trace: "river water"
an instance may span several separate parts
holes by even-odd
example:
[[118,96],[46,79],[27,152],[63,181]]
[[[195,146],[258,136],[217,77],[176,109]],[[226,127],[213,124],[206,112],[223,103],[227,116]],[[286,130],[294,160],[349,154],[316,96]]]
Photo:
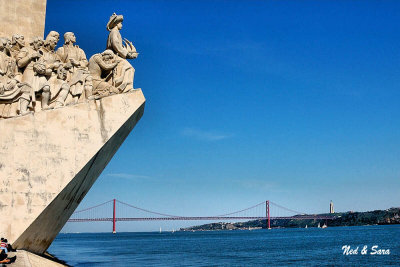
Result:
[[[291,264],[298,266],[334,265],[351,266],[358,265],[379,266],[400,265],[400,224],[389,226],[331,227],[324,229],[313,228],[301,229],[241,230],[234,231],[196,232],[149,232],[127,233],[99,233],[59,234],[48,251],[71,266],[263,266],[267,264],[274,266],[281,266]],[[343,255],[342,246],[349,245],[354,251],[358,247],[358,254],[352,255]],[[373,245],[379,247],[374,250],[384,249],[390,255],[371,255]],[[368,246],[365,255],[361,253],[364,246]]]

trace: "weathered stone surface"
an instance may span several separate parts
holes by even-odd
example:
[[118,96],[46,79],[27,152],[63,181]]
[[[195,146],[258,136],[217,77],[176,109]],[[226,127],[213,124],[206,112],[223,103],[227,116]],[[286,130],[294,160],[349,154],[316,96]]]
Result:
[[143,114],[145,99],[140,89],[133,92],[115,95],[59,109],[43,111],[28,115],[0,121],[0,212],[2,216],[2,222],[0,226],[0,235],[5,237],[12,242],[14,247],[41,254],[47,249],[119,147]]
[[19,250],[16,252],[10,252],[8,253],[9,257],[17,256],[16,261],[11,265],[14,267],[59,267],[68,266],[55,261],[29,252],[24,250]]
[[26,39],[30,39],[37,36],[43,37],[44,33],[45,20],[46,8],[46,0],[2,0],[0,3],[0,19],[1,23],[0,32],[0,37],[7,37],[11,38],[14,33],[22,34]]

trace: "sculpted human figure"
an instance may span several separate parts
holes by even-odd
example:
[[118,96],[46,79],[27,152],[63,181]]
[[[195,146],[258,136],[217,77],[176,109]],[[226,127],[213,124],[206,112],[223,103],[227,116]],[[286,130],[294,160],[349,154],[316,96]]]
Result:
[[[12,58],[9,49],[9,40],[6,38],[0,38],[0,106],[5,105],[10,105],[15,102],[19,101],[19,114],[23,115],[29,112],[28,107],[31,99],[30,95],[31,89],[30,85],[21,82],[22,75],[18,71],[18,67],[14,58]],[[6,115],[4,114],[0,114],[0,117]]]
[[[61,79],[60,75],[58,75],[59,69],[62,64],[60,58],[55,51],[56,46],[58,41],[55,36],[48,36],[41,50],[43,53],[42,59],[45,66],[44,74],[47,80],[50,87],[50,93],[45,95],[44,107],[41,108],[48,108],[50,101],[56,101],[56,108],[64,105],[67,96],[70,88],[68,84],[65,80]],[[59,85],[61,83],[57,80],[63,80],[61,88]],[[43,93],[42,98],[43,100]]]
[[4,48],[7,52],[7,56],[8,55],[14,58],[12,54],[11,55],[12,44],[10,39],[6,37],[1,37],[2,39],[3,44]]
[[17,57],[16,56],[19,52],[25,45],[25,40],[23,35],[15,34],[12,37],[11,44],[10,53],[13,58]]
[[42,109],[48,107],[50,96],[50,85],[46,77],[46,67],[43,61],[42,57],[43,53],[41,49],[44,43],[42,37],[35,37],[32,42],[30,46],[26,46],[22,47],[16,57],[17,62],[18,66],[23,72],[22,81],[31,85],[33,89],[31,94],[33,103],[37,102],[36,101],[36,96],[39,95],[41,99],[41,103]]
[[137,58],[138,54],[135,48],[130,41],[124,38],[124,44],[120,32],[122,28],[123,15],[117,15],[114,13],[110,18],[107,24],[107,30],[110,31],[107,42],[107,47],[105,48],[112,50],[119,58],[123,59],[121,64],[119,64],[116,70],[116,77],[114,86],[118,88],[121,92],[125,92],[133,90],[133,82],[135,69],[132,66],[126,59],[133,59]]
[[70,91],[70,87],[67,81],[67,78],[68,72],[66,68],[63,67],[65,66],[60,65],[57,70],[57,79],[54,80],[52,85],[54,88],[53,92],[56,92],[56,98],[54,98],[55,104],[54,108],[58,108],[64,106],[69,92]]
[[65,67],[69,69],[68,76],[67,80],[68,80],[70,87],[70,92],[73,97],[78,99],[84,92],[85,98],[90,98],[92,94],[93,85],[92,84],[92,78],[88,69],[88,62],[84,51],[75,44],[76,40],[74,33],[70,32],[66,32],[64,35],[64,45],[57,50],[57,54],[60,58],[62,62],[67,65]]
[[116,93],[119,93],[119,90],[113,86],[114,82],[114,78],[115,70],[120,61],[119,59],[115,57],[114,53],[110,50],[106,50],[102,53],[94,54],[89,60],[89,70],[93,79],[93,95],[96,97],[101,97]]
[[52,37],[56,39],[56,44],[57,44],[60,38],[60,36],[58,32],[54,31],[50,31],[46,37],[45,40],[46,41],[50,40],[48,39]]
[[3,77],[7,75],[8,73],[13,72],[16,76],[18,73],[18,69],[15,61],[11,56],[9,49],[8,42],[9,44],[9,39],[5,38],[1,37],[3,38],[0,38],[0,75]]

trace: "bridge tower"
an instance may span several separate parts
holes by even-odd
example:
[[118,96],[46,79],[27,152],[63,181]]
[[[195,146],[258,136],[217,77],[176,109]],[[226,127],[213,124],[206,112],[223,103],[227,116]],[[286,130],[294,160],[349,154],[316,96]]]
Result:
[[269,200],[267,200],[266,203],[266,215],[267,219],[268,229],[271,229],[270,224],[270,213]]
[[113,199],[113,229],[112,233],[115,234],[116,232],[116,215],[115,217],[116,213],[116,209],[115,211],[116,205],[116,199]]

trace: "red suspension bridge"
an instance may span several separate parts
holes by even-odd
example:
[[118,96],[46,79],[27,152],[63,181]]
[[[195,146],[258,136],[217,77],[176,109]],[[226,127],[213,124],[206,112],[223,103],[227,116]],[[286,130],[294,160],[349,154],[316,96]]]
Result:
[[293,219],[300,220],[331,220],[335,218],[334,216],[305,214],[282,206],[267,200],[247,208],[224,214],[213,216],[181,216],[168,214],[152,211],[131,205],[115,199],[113,199],[98,205],[74,212],[68,222],[101,222],[107,221],[113,223],[113,233],[116,233],[116,222],[127,221],[170,221],[179,220],[181,221],[196,220],[266,220],[268,228],[269,230],[271,220],[289,220]]

